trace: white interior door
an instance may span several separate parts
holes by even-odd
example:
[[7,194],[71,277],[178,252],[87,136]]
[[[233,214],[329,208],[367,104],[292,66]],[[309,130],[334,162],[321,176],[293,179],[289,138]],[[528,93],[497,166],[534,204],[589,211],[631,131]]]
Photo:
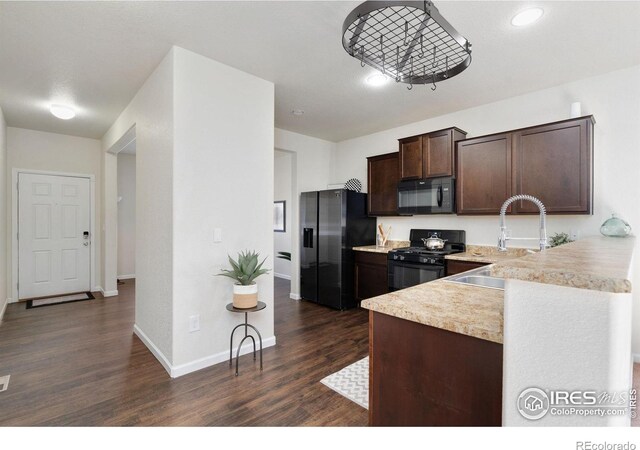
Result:
[[18,183],[18,235],[19,257],[18,267],[19,279],[19,300],[90,291],[90,229],[90,180],[86,178],[20,173]]

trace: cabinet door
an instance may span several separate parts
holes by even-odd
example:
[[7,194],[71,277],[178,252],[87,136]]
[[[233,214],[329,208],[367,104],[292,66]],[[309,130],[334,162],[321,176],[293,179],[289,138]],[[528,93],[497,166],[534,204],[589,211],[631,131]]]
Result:
[[498,214],[504,201],[512,195],[512,142],[510,133],[495,135],[465,140],[457,142],[457,191],[457,214]]
[[[563,213],[590,214],[592,205],[592,147],[591,143],[592,123],[590,118],[581,119],[532,128],[514,133],[514,193],[531,195],[540,199],[544,204],[548,213]],[[513,205],[515,213],[538,213],[537,207],[530,202],[518,202]]]
[[454,159],[454,155],[452,137],[452,130],[445,130],[423,136],[423,172],[424,178],[441,177],[453,176]]
[[358,301],[388,293],[387,255],[383,253],[370,253],[357,251],[355,258],[355,274],[354,278],[355,286],[355,296]]
[[399,154],[400,172],[400,177],[402,180],[423,178],[422,147],[422,136],[416,136],[400,140]]
[[368,158],[368,215],[373,216],[397,215],[398,199],[398,193],[397,189],[399,180],[398,175],[399,171],[398,156],[398,152],[386,154]]

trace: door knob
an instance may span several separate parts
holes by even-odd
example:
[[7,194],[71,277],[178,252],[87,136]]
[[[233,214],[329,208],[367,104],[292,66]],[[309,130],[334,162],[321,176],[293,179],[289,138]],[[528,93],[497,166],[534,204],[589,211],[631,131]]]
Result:
[[84,242],[83,244],[84,246],[88,246],[89,244],[89,242]]

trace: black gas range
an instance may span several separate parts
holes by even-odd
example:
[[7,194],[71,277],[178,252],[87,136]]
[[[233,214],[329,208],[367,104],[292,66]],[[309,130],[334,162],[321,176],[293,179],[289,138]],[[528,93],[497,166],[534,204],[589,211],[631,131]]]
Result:
[[[445,276],[446,268],[445,255],[464,252],[466,248],[465,242],[467,234],[462,230],[440,230],[412,229],[410,233],[410,246],[389,251],[388,256],[388,283],[390,291],[395,291],[434,280]],[[430,250],[426,248],[422,240],[433,236],[446,240],[444,248],[437,250]]]

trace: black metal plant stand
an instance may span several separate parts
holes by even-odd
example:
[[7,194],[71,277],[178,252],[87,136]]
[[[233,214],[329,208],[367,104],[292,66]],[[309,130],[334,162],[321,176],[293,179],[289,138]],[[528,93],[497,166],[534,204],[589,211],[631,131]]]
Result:
[[262,310],[266,308],[266,304],[263,302],[258,302],[256,307],[244,309],[240,308],[235,308],[232,303],[227,304],[225,308],[229,311],[239,313],[244,313],[245,318],[244,322],[236,326],[232,331],[230,339],[230,356],[229,363],[232,367],[233,357],[233,339],[235,331],[240,327],[244,327],[244,336],[238,346],[236,356],[236,366],[235,375],[238,376],[239,372],[238,370],[240,351],[245,340],[250,338],[253,343],[253,359],[256,360],[256,344],[255,339],[248,331],[249,326],[257,333],[260,345],[260,370],[263,370],[263,364],[262,355],[263,345],[261,335],[256,327],[248,323],[248,313]]

